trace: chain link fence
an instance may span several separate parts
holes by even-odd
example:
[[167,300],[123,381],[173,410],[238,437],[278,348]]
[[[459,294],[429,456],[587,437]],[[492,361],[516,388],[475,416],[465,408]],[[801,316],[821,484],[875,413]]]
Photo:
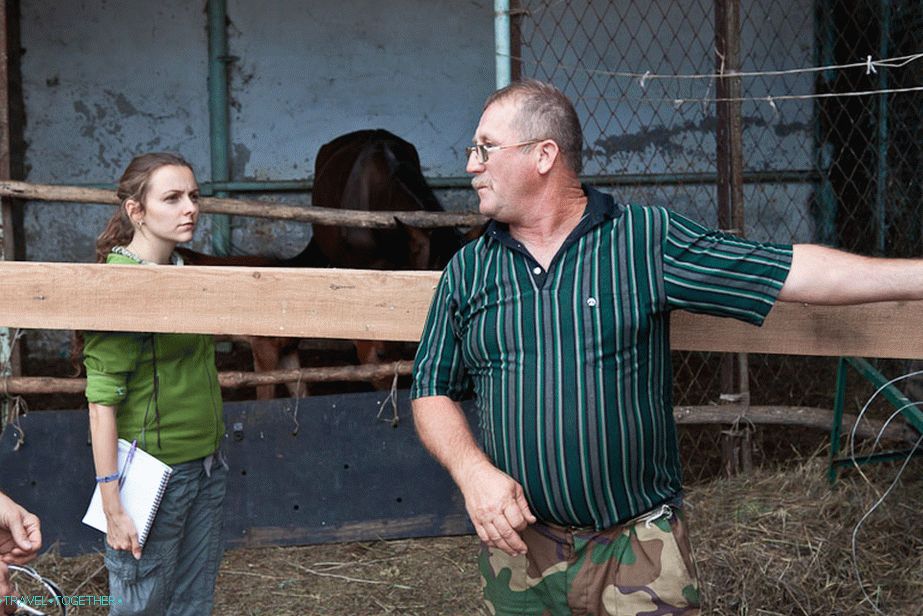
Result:
[[[866,66],[868,57],[878,60],[923,52],[923,5],[917,1],[776,0],[739,4],[740,138],[743,155],[743,234],[755,240],[786,242],[821,242],[864,254],[899,256],[921,255],[923,198],[918,174],[923,165],[923,95],[919,92],[860,95],[854,93],[918,87],[923,83],[923,60],[911,61],[902,67]],[[733,0],[644,1],[522,0],[514,8],[514,74],[553,82],[572,98],[585,127],[585,172],[622,201],[665,205],[710,226],[720,226],[716,161],[722,146],[717,109],[718,74],[726,57],[716,51],[716,22]],[[831,407],[836,363],[831,359],[750,355],[749,388],[753,403]],[[719,354],[675,353],[675,403],[694,406],[715,403],[723,392]],[[859,63],[854,67],[811,71],[797,69]]]

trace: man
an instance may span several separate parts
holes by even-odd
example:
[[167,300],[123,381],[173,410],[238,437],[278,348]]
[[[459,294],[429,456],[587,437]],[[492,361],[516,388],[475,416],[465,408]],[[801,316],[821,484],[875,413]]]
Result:
[[41,546],[40,523],[38,517],[30,513],[0,491],[0,605],[5,613],[14,613],[16,608],[12,601],[4,601],[5,597],[12,596],[14,590],[11,586],[7,564],[25,564],[34,558]]
[[[666,209],[619,205],[611,197],[580,184],[582,132],[571,102],[551,85],[527,80],[500,90],[488,98],[466,162],[484,214],[492,219],[482,237],[463,248],[448,265],[437,288],[416,359],[412,392],[415,423],[422,442],[450,473],[465,498],[466,509],[483,544],[480,561],[485,597],[494,614],[698,614],[699,596],[681,505],[682,487],[672,408],[668,328],[670,311],[677,308],[737,318],[760,325],[776,300],[832,304],[923,298],[923,269],[919,262],[870,259],[811,245],[758,244],[706,229]],[[473,388],[485,449],[478,448],[457,401]]]

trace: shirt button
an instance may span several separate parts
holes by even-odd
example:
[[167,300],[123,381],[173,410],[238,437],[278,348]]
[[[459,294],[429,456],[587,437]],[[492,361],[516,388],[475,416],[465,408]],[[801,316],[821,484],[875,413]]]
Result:
[[586,302],[589,307],[594,307],[597,305],[597,301],[595,297],[591,297],[587,298]]
[[533,269],[533,273],[536,275],[540,275],[542,272],[542,268],[537,266]]

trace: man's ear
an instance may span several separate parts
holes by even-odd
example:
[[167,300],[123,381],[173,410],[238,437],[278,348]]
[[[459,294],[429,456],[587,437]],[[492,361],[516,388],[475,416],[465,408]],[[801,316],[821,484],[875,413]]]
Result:
[[555,162],[560,155],[560,150],[556,142],[550,139],[539,143],[537,146],[538,152],[538,170],[540,174],[547,174],[553,167]]

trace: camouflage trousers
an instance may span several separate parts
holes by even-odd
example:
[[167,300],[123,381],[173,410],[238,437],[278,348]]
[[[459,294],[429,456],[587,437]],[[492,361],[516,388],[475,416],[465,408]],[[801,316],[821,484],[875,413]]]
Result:
[[570,528],[538,523],[527,528],[522,534],[529,551],[526,555],[513,557],[482,544],[479,562],[486,605],[489,612],[498,616],[558,616],[569,615],[624,616],[699,615],[699,599],[695,568],[681,510],[665,505],[652,512],[625,524],[600,531]]

